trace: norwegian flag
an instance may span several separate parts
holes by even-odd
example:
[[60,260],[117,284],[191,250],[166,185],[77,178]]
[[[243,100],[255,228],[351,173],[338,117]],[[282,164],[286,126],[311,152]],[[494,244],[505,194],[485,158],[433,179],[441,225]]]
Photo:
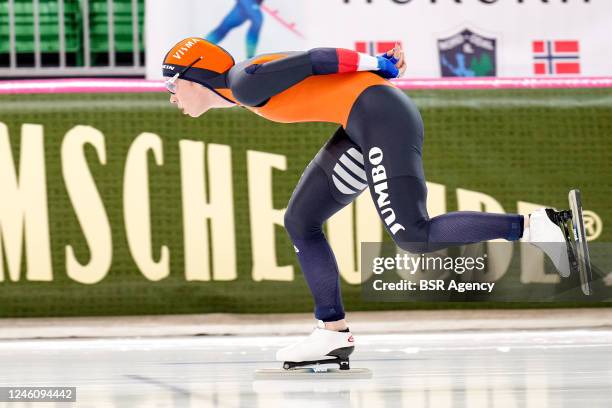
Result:
[[534,75],[552,75],[575,74],[580,74],[581,72],[579,49],[579,41],[560,41],[558,40],[548,41],[541,40],[533,42]]
[[356,41],[355,44],[355,50],[358,52],[373,55],[373,56],[382,54],[392,49],[398,42],[401,46],[401,42],[397,41]]

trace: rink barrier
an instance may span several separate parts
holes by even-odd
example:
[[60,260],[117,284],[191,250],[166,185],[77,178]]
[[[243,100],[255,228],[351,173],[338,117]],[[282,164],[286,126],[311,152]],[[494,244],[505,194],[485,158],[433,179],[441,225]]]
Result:
[[[455,78],[433,79],[398,79],[393,81],[400,89],[409,90],[453,90],[502,89],[564,89],[587,88],[612,88],[612,77],[569,77],[567,78]],[[86,78],[81,79],[25,80],[18,80],[0,81],[0,94],[37,94],[60,93],[126,93],[155,92],[166,91],[162,81],[152,81],[140,79],[104,79]]]

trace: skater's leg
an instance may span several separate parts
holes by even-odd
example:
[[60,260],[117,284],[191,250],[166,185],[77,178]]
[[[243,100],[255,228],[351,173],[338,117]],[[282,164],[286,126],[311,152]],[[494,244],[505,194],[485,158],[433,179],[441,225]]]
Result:
[[470,211],[462,211],[452,212],[429,218],[426,208],[427,187],[424,180],[411,176],[401,176],[388,179],[387,184],[389,194],[387,207],[379,207],[377,202],[382,202],[375,184],[371,191],[377,203],[377,208],[383,220],[395,217],[395,221],[386,226],[395,241],[401,248],[411,252],[428,252],[454,245],[479,242],[502,238],[511,241],[518,240],[521,236],[523,216],[516,214],[499,214]]
[[243,11],[239,3],[237,3],[234,7],[223,20],[219,25],[219,26],[209,33],[205,38],[207,40],[214,43],[218,43],[223,40],[228,33],[233,29],[239,26],[245,22],[247,18]]
[[250,21],[251,25],[247,33],[246,42],[247,58],[251,58],[255,56],[260,33],[263,21],[263,16],[259,4],[253,0],[239,0],[243,12]]
[[284,217],[284,225],[292,241],[303,273],[315,301],[315,315],[317,319],[325,321],[337,321],[345,318],[341,299],[338,269],[335,258],[323,232],[323,223],[343,206],[334,200],[329,191],[327,177],[322,169],[315,162],[311,162],[304,172],[300,181],[291,198]]
[[385,86],[370,87],[359,98],[351,112],[346,132],[362,149],[369,188],[380,216],[386,228],[398,246],[410,252],[428,252],[458,244],[479,242],[500,238],[517,241],[522,235],[524,218],[517,214],[496,214],[466,211],[454,212],[429,218],[426,207],[427,191],[422,163],[423,125],[419,112],[409,98],[398,89]]
[[285,227],[292,241],[304,275],[315,301],[315,318],[329,323],[329,329],[343,329],[345,313],[342,304],[338,268],[333,252],[323,232],[323,223],[335,213],[355,199],[366,186],[365,175],[354,158],[362,159],[357,146],[351,142],[343,130],[339,129],[321,150],[305,170],[289,202],[284,219]]
[[324,222],[335,213],[353,201],[367,186],[366,176],[363,167],[363,157],[357,145],[352,141],[341,127],[330,139],[306,168],[290,200],[284,219],[286,229],[292,241],[303,272],[315,302],[315,317],[323,322],[306,338],[299,342],[278,350],[276,357],[286,369],[317,364],[337,364],[342,371],[349,371],[349,357],[354,349],[354,339],[344,320],[345,315],[341,299],[339,275],[336,260],[322,229]]

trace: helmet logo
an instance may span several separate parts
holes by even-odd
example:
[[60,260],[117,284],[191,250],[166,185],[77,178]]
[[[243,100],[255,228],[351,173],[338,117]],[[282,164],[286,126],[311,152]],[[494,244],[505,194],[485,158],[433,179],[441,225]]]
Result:
[[182,56],[183,56],[188,52],[190,48],[196,45],[196,43],[200,42],[200,40],[196,38],[192,38],[181,46],[173,55],[176,59],[180,60]]

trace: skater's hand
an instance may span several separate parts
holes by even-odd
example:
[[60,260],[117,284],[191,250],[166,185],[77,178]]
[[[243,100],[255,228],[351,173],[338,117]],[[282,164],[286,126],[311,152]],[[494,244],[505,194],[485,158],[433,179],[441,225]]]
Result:
[[396,43],[395,47],[384,54],[383,53],[383,57],[387,59],[393,63],[398,70],[397,78],[403,76],[406,70],[405,56],[403,49],[399,43]]

